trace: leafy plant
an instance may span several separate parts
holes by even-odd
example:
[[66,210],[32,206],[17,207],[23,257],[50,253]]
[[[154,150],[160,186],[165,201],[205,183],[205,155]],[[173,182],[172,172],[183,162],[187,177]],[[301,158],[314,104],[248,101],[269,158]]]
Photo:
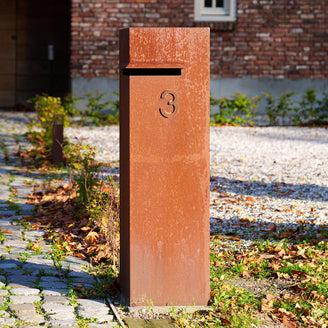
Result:
[[107,100],[103,99],[108,95],[111,95],[117,98],[118,94],[114,92],[110,92],[102,93],[97,90],[96,91],[87,93],[83,98],[87,99],[87,106],[86,104],[87,109],[85,113],[88,117],[90,117],[94,124],[98,125],[103,124],[119,124],[119,103],[118,99],[112,100]]
[[19,260],[24,263],[31,257],[31,254],[30,254],[26,252],[23,252],[19,253]]
[[235,93],[235,95],[230,98],[223,97],[219,99],[216,99],[211,96],[210,101],[211,109],[215,106],[219,106],[219,112],[211,114],[212,119],[212,123],[220,124],[239,125],[253,125],[256,111],[260,98],[256,96],[250,98],[243,94]]
[[60,97],[54,97],[44,94],[42,95],[38,95],[34,98],[29,100],[30,103],[31,101],[34,105],[38,119],[37,126],[41,127],[41,131],[35,132],[34,130],[34,136],[38,135],[42,141],[46,149],[51,149],[53,140],[53,121],[56,115],[61,115],[62,117],[64,126],[68,126],[68,114],[64,106]]
[[81,111],[74,105],[81,99],[78,97],[76,97],[71,94],[68,94],[63,98],[62,103],[65,112],[69,117],[73,117],[81,114]]
[[78,196],[77,200],[81,203],[88,203],[90,196],[94,189],[99,183],[99,174],[100,168],[102,164],[94,160],[96,151],[95,148],[85,145],[80,144],[68,143],[64,148],[64,153],[66,157],[66,163],[70,170],[70,176],[74,175],[74,181],[77,185],[78,189]]
[[10,199],[6,202],[9,204],[9,208],[14,211],[15,211],[17,215],[20,215],[22,211],[19,205],[15,203],[11,200]]
[[264,96],[264,100],[266,101],[266,105],[265,110],[268,118],[270,122],[270,124],[275,125],[280,124],[278,123],[286,124],[291,114],[295,109],[293,105],[292,96],[296,95],[294,92],[286,93],[282,94],[281,96],[277,98],[272,94],[265,92],[261,92]]
[[53,239],[51,251],[47,254],[50,255],[53,260],[56,267],[60,269],[62,269],[62,260],[64,260],[69,253],[67,249],[67,243],[64,239],[57,235],[55,236],[54,234]]
[[306,92],[302,97],[302,99],[299,103],[299,107],[297,109],[297,114],[294,118],[294,123],[298,125],[323,125],[328,123],[328,93],[323,93],[322,99],[318,99],[317,93],[314,89],[310,88]]
[[33,242],[30,240],[29,240],[27,245],[27,249],[31,250],[32,252],[33,250],[33,254],[37,255],[41,255],[42,254],[42,250],[41,243],[37,242]]
[[6,236],[0,229],[0,243],[3,244],[6,238]]

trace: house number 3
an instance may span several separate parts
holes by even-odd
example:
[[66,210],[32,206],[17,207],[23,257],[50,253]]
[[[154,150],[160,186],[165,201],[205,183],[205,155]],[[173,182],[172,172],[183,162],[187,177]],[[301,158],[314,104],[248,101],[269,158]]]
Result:
[[175,92],[171,90],[166,90],[161,93],[160,98],[160,106],[159,110],[161,115],[166,118],[171,118],[175,116],[177,112],[178,108],[177,105],[177,97]]

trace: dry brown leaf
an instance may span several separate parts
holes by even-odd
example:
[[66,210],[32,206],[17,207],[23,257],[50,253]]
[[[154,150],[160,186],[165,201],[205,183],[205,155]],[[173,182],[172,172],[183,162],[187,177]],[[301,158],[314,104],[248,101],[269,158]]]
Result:
[[291,270],[291,273],[294,275],[302,277],[306,277],[307,275],[305,272],[297,270]]
[[241,239],[237,237],[229,237],[229,240],[235,241],[239,241]]
[[288,328],[297,328],[297,326],[296,322],[290,320],[290,318],[286,316],[283,316],[282,323]]
[[261,300],[261,312],[268,311],[273,312],[271,311],[276,311],[276,308],[274,306],[274,302],[279,300],[280,299],[276,296],[272,294],[267,294],[266,297]]
[[220,320],[225,324],[232,327],[232,325],[230,321],[224,318],[220,317]]
[[251,222],[252,223],[257,221],[257,219],[256,218],[248,217],[244,217],[239,220],[242,222]]
[[4,230],[0,229],[1,232],[4,233],[12,233],[12,231],[8,230]]
[[87,232],[91,230],[91,227],[87,226],[83,226],[85,227],[81,227],[80,230],[84,232]]
[[285,232],[281,234],[280,237],[281,238],[287,238],[287,239],[292,237],[295,235],[291,232]]
[[98,241],[99,237],[99,234],[98,233],[94,231],[90,231],[85,238],[86,243],[90,245],[93,244]]
[[251,276],[248,270],[246,270],[242,272],[241,273],[240,275],[244,278],[250,278]]
[[290,293],[287,293],[283,295],[283,299],[288,300],[293,300],[295,297],[296,296]]

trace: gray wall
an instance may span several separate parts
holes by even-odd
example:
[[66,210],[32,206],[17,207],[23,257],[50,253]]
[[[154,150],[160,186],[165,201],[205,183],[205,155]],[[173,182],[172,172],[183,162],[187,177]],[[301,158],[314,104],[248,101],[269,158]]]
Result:
[[[299,93],[298,100],[307,89],[312,88],[316,90],[320,94],[323,92],[328,92],[328,79],[317,80],[311,79],[302,79],[298,80],[286,79],[274,79],[230,78],[226,78],[224,79],[211,79],[211,84],[210,89],[212,94],[215,98],[226,97],[231,97],[235,92],[245,94],[249,97],[256,96],[261,96],[262,92],[267,92],[275,96],[280,96],[282,93],[293,92]],[[119,83],[117,78],[73,78],[71,81],[71,90],[73,94],[81,96],[86,94],[88,92],[98,90],[102,92],[119,92]],[[263,112],[264,104],[263,100],[260,104],[259,111]],[[85,105],[85,101],[81,101],[78,107],[83,108]],[[113,96],[109,96],[110,99]]]
[[[85,95],[90,92],[100,91],[101,93],[105,93],[109,92],[110,94],[103,98],[106,100],[113,99],[117,98],[111,93],[115,92],[119,93],[119,83],[118,79],[114,78],[71,78],[71,91],[72,95],[80,97]],[[87,100],[82,99],[76,104],[78,108],[82,110],[86,108]]]

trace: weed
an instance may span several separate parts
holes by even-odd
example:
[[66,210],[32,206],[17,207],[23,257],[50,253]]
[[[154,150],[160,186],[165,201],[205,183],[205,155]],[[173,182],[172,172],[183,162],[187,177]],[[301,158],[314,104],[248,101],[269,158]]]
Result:
[[219,99],[216,99],[211,96],[210,100],[210,104],[212,108],[218,104],[219,112],[211,114],[212,119],[210,120],[214,123],[218,124],[241,125],[253,125],[256,111],[260,98],[256,96],[250,98],[245,95],[239,93],[235,93],[235,95],[230,98],[223,97]]
[[64,148],[64,152],[67,159],[66,161],[68,166],[70,169],[70,176],[74,175],[74,180],[78,187],[78,193],[79,195],[77,200],[81,203],[85,203],[89,201],[90,196],[95,188],[99,182],[99,174],[101,163],[95,162],[95,148],[91,147],[87,145],[68,143]]
[[322,99],[318,99],[317,93],[314,89],[310,88],[306,92],[302,97],[302,99],[299,103],[299,107],[297,109],[297,114],[294,118],[294,124],[299,125],[324,125],[328,123],[328,93],[323,93]]
[[12,248],[12,246],[11,245],[7,245],[5,248],[5,251],[9,253],[11,252]]
[[6,236],[0,229],[0,243],[3,244],[6,238]]
[[85,328],[89,327],[88,323],[97,323],[98,321],[98,320],[94,318],[88,319],[80,317],[79,316],[76,320],[78,327]]
[[9,203],[9,208],[14,211],[15,211],[17,215],[19,215],[23,212],[22,211],[19,205],[10,200],[6,201]]
[[25,252],[21,252],[20,254],[19,252],[19,261],[20,261],[24,263],[31,257],[31,254]]
[[38,314],[45,315],[45,313],[42,308],[43,302],[44,301],[35,301],[34,304],[35,309]]
[[92,120],[95,125],[112,124],[119,124],[119,102],[117,99],[113,100],[103,100],[107,96],[115,96],[116,99],[118,95],[117,93],[109,93],[111,92],[102,93],[98,90],[88,93],[82,98],[87,99],[87,106],[86,104],[87,109],[85,113]]
[[280,124],[278,123],[286,124],[289,120],[290,113],[292,113],[295,109],[291,98],[296,94],[292,92],[288,93],[284,93],[279,97],[277,98],[271,94],[266,92],[261,92],[264,96],[266,103],[265,111],[270,122],[270,124],[275,125]]
[[69,304],[74,307],[77,307],[78,305],[76,292],[72,289],[70,289],[69,292]]
[[35,242],[37,243],[30,241],[32,240],[28,240],[27,249],[31,250],[31,252],[32,250],[34,255],[41,255],[42,253],[42,248],[40,243],[39,242]]
[[65,259],[68,254],[67,250],[64,248],[67,246],[67,242],[59,237],[58,236],[54,236],[53,239],[51,251],[49,252],[47,256],[53,259],[54,263],[55,266],[60,269],[62,268],[62,264],[61,261]]

